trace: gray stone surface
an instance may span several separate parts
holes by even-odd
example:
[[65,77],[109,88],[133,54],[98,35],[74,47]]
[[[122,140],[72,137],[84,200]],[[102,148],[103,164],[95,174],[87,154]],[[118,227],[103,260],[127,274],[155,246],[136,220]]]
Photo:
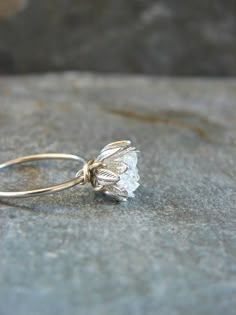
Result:
[[[235,315],[236,303],[236,93],[236,80],[205,80],[159,79],[140,77],[106,77],[68,73],[63,75],[50,75],[0,78],[0,161],[31,153],[52,152],[62,152],[79,154],[88,158],[93,157],[105,144],[118,139],[131,139],[141,152],[140,161],[141,185],[134,200],[119,204],[93,192],[90,186],[76,187],[58,194],[30,199],[0,200],[0,315],[7,315],[78,315],[125,315],[161,314],[166,315]],[[40,186],[48,182],[60,182],[74,174],[79,166],[68,163],[49,163],[27,165],[0,173],[0,188],[18,188]]]
[[0,0],[0,73],[65,70],[87,70],[109,72],[153,73],[157,74],[210,75],[216,76],[236,75],[236,0],[119,0],[49,0]]

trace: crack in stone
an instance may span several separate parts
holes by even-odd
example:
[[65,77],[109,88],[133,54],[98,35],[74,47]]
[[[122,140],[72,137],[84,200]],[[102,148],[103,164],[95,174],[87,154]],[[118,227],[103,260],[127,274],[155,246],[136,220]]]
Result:
[[148,122],[155,123],[163,123],[163,124],[179,126],[179,127],[192,130],[195,133],[202,138],[209,140],[208,139],[208,135],[206,131],[202,128],[182,121],[178,119],[165,117],[157,116],[149,114],[144,114],[136,112],[130,110],[118,109],[114,109],[106,107],[107,108],[102,108],[106,111],[112,114],[124,117],[131,119]]

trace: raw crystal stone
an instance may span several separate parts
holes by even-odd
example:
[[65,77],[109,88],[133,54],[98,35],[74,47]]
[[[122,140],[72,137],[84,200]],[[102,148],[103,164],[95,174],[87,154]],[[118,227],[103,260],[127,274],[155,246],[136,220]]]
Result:
[[134,197],[134,192],[139,186],[138,179],[139,181],[139,175],[137,167],[137,162],[138,160],[136,148],[131,146],[131,142],[128,140],[122,140],[115,142],[111,143],[104,147],[95,161],[97,163],[103,163],[103,167],[98,168],[95,173],[96,180],[96,184],[98,188],[103,190],[106,194],[118,200],[123,201],[127,200],[128,197]]
[[138,157],[136,151],[131,151],[117,159],[114,159],[117,161],[124,162],[128,167],[127,171],[124,173],[120,175],[120,180],[117,184],[118,187],[123,188],[128,192],[128,196],[130,197],[134,197],[134,192],[139,186],[138,180],[140,179],[137,166]]

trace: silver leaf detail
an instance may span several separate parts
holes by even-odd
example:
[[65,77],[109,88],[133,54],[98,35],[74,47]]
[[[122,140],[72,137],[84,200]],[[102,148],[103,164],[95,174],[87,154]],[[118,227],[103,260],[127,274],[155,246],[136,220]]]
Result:
[[117,174],[120,175],[124,173],[128,170],[128,165],[126,163],[119,161],[109,161],[109,168]]
[[131,143],[131,141],[127,140],[123,140],[121,141],[117,141],[109,144],[104,147],[101,151],[102,152],[104,152],[106,150],[116,148],[123,148],[128,147]]
[[117,148],[113,148],[105,150],[100,153],[96,159],[96,161],[104,161],[106,159],[111,157],[119,151],[122,149],[119,147],[115,147]]
[[102,186],[110,185],[116,183],[120,180],[120,177],[115,173],[110,170],[109,170],[105,168],[101,168],[97,170],[96,177],[97,180],[99,185],[104,185]]
[[120,201],[126,201],[128,197],[128,192],[123,188],[117,186],[117,185],[114,185],[106,187],[106,189],[105,194],[106,194]]
[[138,152],[135,147],[129,147],[123,150],[117,151],[117,152],[113,154],[112,158],[115,160],[123,156],[132,151],[134,151]]

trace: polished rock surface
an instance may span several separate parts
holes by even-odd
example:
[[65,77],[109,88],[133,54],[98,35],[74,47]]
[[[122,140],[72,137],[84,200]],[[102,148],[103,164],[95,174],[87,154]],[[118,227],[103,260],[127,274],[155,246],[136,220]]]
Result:
[[[78,187],[53,195],[28,199],[0,199],[0,315],[62,315],[66,314],[113,315],[133,314],[190,315],[221,314],[234,315],[236,307],[236,92],[236,80],[166,79],[138,77],[80,75],[76,73],[67,73],[62,75],[47,75],[0,78],[0,162],[23,155],[46,152],[61,152],[77,154],[90,158],[94,158],[105,144],[121,139],[129,139],[141,152],[139,161],[140,185],[136,192],[136,197],[125,203],[117,203],[93,191],[90,186]],[[24,165],[0,173],[0,189],[22,189],[42,186],[46,183],[58,183],[71,177],[77,172],[81,165],[59,161],[44,162]]]

